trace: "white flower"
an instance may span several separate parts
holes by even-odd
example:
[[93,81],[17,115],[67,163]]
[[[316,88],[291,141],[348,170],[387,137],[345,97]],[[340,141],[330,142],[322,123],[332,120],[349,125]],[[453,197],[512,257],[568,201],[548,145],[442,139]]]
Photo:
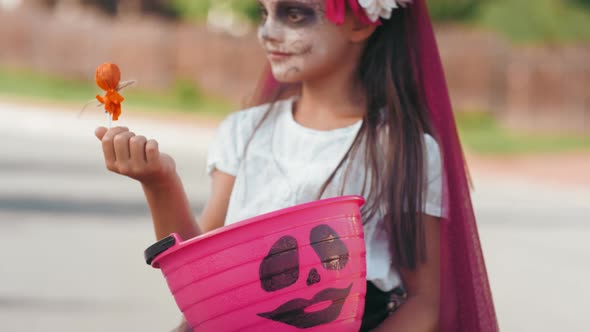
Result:
[[391,17],[392,11],[400,6],[405,7],[414,0],[359,0],[359,4],[365,11],[367,15],[371,21],[376,22],[379,18],[388,19]]

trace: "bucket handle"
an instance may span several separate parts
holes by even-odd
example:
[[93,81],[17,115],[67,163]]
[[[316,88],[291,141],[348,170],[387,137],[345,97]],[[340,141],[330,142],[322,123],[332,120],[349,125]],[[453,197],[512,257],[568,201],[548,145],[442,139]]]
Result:
[[160,240],[149,247],[144,251],[144,257],[147,264],[150,265],[156,257],[175,245],[180,239],[177,234],[171,234],[171,235]]

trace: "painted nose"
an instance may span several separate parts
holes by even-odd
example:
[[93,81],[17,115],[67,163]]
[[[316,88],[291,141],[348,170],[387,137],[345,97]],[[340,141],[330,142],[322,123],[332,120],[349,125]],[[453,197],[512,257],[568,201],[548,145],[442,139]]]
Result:
[[309,272],[307,280],[307,285],[310,286],[319,282],[320,282],[321,278],[319,272],[314,268]]
[[279,26],[273,20],[269,18],[263,25],[259,27],[259,37],[262,41],[271,42],[277,42],[281,41],[282,37],[282,32]]

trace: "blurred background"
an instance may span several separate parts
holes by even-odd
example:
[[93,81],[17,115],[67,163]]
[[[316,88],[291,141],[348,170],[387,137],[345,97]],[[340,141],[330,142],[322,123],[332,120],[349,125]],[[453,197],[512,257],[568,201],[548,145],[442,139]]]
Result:
[[[243,107],[252,93],[265,58],[256,41],[257,4],[251,0],[0,0],[0,252],[0,331],[168,331],[181,317],[160,273],[144,264],[141,252],[154,241],[149,213],[138,183],[106,172],[93,128],[107,123],[103,113],[92,105],[79,117],[80,109],[100,91],[94,86],[94,69],[102,62],[115,62],[123,69],[123,79],[136,79],[139,83],[123,92],[126,99],[120,124],[160,141],[161,148],[174,156],[196,214],[208,199],[209,181],[204,171],[206,151],[219,121],[227,114]],[[438,39],[460,134],[474,185],[472,196],[501,331],[587,331],[590,324],[589,247],[590,227],[590,0],[428,0]]]

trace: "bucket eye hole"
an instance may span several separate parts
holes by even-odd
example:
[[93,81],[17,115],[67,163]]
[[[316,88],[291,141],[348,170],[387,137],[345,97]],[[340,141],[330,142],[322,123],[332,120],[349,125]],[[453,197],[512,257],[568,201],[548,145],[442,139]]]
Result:
[[323,267],[328,270],[339,270],[344,269],[349,259],[349,250],[336,231],[327,225],[320,225],[313,228],[310,233],[310,243],[316,253],[319,257]]
[[298,280],[299,274],[299,257],[297,240],[291,236],[283,236],[273,244],[267,255],[261,262],[259,270],[259,275],[262,287],[266,292],[271,292],[286,288],[294,284]]

